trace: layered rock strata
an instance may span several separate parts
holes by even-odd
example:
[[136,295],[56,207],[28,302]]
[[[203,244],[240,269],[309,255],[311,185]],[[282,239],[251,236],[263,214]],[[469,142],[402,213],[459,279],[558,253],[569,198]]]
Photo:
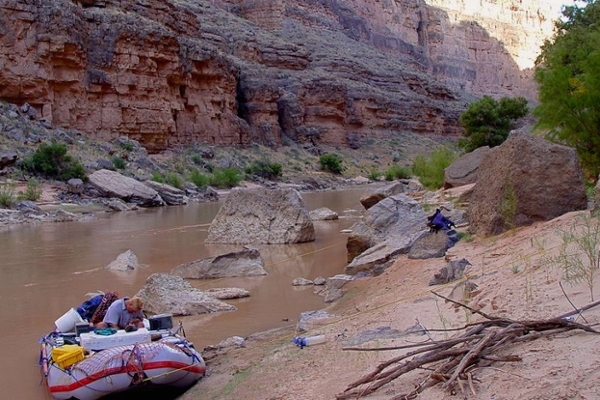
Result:
[[461,128],[456,120],[473,94],[516,94],[534,97],[527,69],[535,52],[527,53],[542,37],[550,35],[547,27],[555,10],[542,8],[544,0],[531,0],[508,9],[483,0],[477,9],[458,1],[442,2],[415,0],[379,1],[273,1],[111,0],[3,0],[0,7],[0,100],[33,106],[37,116],[56,126],[75,129],[104,140],[126,135],[155,152],[173,145],[195,143],[245,145],[254,142],[278,147],[287,139],[299,142],[356,146],[371,138],[392,136],[400,132],[434,135],[460,135]]

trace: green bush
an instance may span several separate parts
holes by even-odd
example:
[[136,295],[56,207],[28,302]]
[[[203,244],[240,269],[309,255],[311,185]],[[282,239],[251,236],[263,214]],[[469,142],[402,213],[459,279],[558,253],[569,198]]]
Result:
[[40,173],[48,177],[66,181],[72,178],[76,178],[85,179],[86,177],[84,168],[79,161],[74,159],[68,154],[66,145],[54,142],[50,144],[42,143],[30,158],[23,161],[23,167],[33,172]]
[[35,178],[31,178],[27,183],[25,192],[20,193],[19,198],[25,200],[36,201],[40,199],[42,194],[42,189],[39,182]]
[[220,188],[230,188],[235,186],[243,179],[241,172],[237,168],[230,167],[226,168],[219,168],[214,170],[213,176],[211,180],[211,185]]
[[457,154],[451,149],[444,146],[436,149],[431,152],[428,157],[422,155],[418,155],[413,162],[413,172],[418,177],[420,182],[426,187],[431,190],[436,190],[442,187],[444,182],[444,169],[448,167],[457,158]]
[[115,156],[111,159],[113,166],[117,169],[124,169],[126,166],[126,162],[123,158]]
[[206,175],[201,173],[198,169],[193,169],[189,174],[187,180],[195,184],[199,188],[207,186],[210,184],[210,177]]
[[254,161],[250,166],[245,169],[246,174],[255,175],[267,179],[273,180],[278,178],[282,176],[282,165],[278,163],[271,162],[265,161]]
[[410,168],[405,166],[394,165],[385,171],[384,175],[387,181],[391,181],[397,179],[407,179],[413,176]]
[[320,169],[324,171],[330,172],[336,174],[341,174],[344,169],[342,164],[342,160],[340,156],[336,154],[327,154],[320,156],[319,161]]

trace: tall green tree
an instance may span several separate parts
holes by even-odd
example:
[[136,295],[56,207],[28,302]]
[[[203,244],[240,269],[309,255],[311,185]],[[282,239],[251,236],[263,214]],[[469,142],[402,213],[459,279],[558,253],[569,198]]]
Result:
[[487,146],[493,147],[499,145],[505,141],[516,120],[523,117],[528,114],[527,100],[522,97],[511,98],[505,97],[498,101],[489,96],[484,96],[483,98],[470,104],[466,111],[461,115],[459,121],[465,129],[464,134],[465,138],[461,139],[458,144],[468,152],[472,151],[480,147]]
[[585,6],[565,6],[562,12],[563,17],[555,23],[555,35],[544,43],[541,53],[536,62],[535,79],[539,85],[539,105],[533,112],[538,118],[537,127],[548,131],[547,137],[551,140],[573,147],[577,150],[583,166],[590,177],[597,178],[600,171],[600,0],[587,0]]

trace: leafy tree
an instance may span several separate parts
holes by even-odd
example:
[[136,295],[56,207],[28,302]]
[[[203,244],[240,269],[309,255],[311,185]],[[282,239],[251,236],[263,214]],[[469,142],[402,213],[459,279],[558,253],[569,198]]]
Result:
[[547,139],[573,147],[577,150],[584,168],[591,177],[597,177],[600,170],[600,0],[587,0],[585,7],[567,6],[562,9],[563,18],[555,22],[556,32],[552,39],[546,41],[536,62],[535,79],[539,85],[539,105],[533,112],[538,118],[537,128],[548,130]]
[[472,151],[480,147],[487,146],[493,147],[499,145],[505,141],[510,131],[514,126],[514,121],[528,114],[527,100],[522,97],[511,98],[505,97],[498,101],[489,96],[484,96],[483,98],[470,104],[468,108],[460,117],[460,122],[465,128],[464,136],[467,138],[459,140],[459,146],[463,148],[468,152]]

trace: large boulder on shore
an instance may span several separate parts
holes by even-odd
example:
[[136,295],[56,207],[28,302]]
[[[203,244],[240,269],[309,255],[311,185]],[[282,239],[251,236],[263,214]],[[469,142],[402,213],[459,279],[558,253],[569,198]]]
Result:
[[187,204],[187,200],[185,196],[185,192],[182,190],[167,184],[163,183],[156,182],[151,180],[146,180],[144,184],[157,191],[157,192],[167,205],[178,205]]
[[156,314],[169,313],[177,316],[194,315],[237,310],[237,308],[231,305],[217,299],[212,295],[195,288],[190,283],[178,276],[158,273],[154,273],[148,277],[145,284],[136,295],[144,299],[144,310],[150,314]]
[[424,230],[420,230],[406,235],[395,236],[374,245],[354,258],[345,268],[344,273],[348,275],[355,275],[361,272],[373,276],[379,275],[385,271],[388,267],[392,265],[395,258],[399,255],[408,253],[413,243],[428,232]]
[[[399,194],[383,199],[367,210],[363,219],[351,227],[352,232],[347,240],[348,262],[352,262],[354,258],[376,244],[381,243],[385,240],[397,238],[397,242],[401,244],[402,251],[407,251],[413,241],[420,237],[419,233],[426,229],[426,215],[418,202],[404,194]],[[410,242],[406,243],[406,238],[410,238]]]
[[210,226],[206,243],[221,243],[244,244],[258,243],[265,244],[286,244],[307,242],[316,240],[314,226],[306,206],[299,192],[293,188],[275,189],[258,188],[252,189],[234,188],[229,194]]
[[114,171],[103,169],[91,173],[88,177],[89,183],[100,192],[103,197],[114,197],[119,198],[127,202],[146,207],[164,206],[165,204],[158,192],[143,183]]
[[471,230],[475,233],[485,235],[495,235],[513,227],[524,226],[537,221],[547,221],[569,212],[588,208],[584,180],[578,156],[575,149],[551,143],[543,138],[534,136],[524,132],[513,131],[503,144],[493,149],[483,160],[479,168],[478,179],[474,187],[467,214]]
[[444,188],[446,189],[475,183],[478,178],[479,167],[482,161],[485,157],[492,149],[488,146],[484,146],[476,149],[460,157],[444,170]]
[[364,208],[367,210],[382,200],[388,197],[403,193],[412,192],[425,189],[418,181],[410,179],[401,179],[367,193],[360,198],[360,201]]

